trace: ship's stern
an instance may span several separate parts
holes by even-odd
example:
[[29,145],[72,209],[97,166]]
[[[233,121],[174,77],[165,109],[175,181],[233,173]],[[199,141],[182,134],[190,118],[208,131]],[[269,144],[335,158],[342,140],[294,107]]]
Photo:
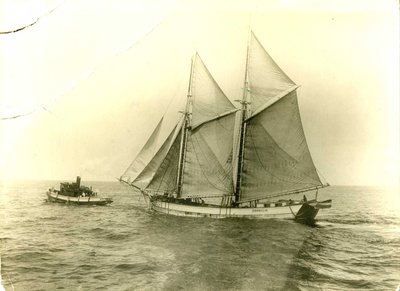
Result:
[[314,224],[315,222],[315,218],[317,215],[320,209],[330,208],[332,200],[324,200],[326,201],[311,203],[304,203],[295,216],[295,220],[306,224]]

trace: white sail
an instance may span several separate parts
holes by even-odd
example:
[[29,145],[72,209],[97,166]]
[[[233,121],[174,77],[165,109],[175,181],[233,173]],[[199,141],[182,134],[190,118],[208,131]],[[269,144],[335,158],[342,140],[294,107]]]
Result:
[[148,186],[151,181],[167,155],[177,136],[179,132],[179,127],[177,124],[174,128],[161,147],[154,156],[147,164],[146,166],[140,173],[131,183],[137,187],[142,189]]
[[258,114],[247,121],[246,132],[246,136],[240,199],[243,201],[250,200],[261,197],[270,197],[278,194],[322,185],[313,162],[308,148],[303,130],[297,103],[297,93],[293,91]]
[[184,169],[183,185],[181,197],[195,196],[206,197],[212,197],[228,195],[232,192],[233,187],[232,180],[232,147],[233,131],[235,116],[234,112],[222,117],[205,123],[193,130],[189,131]]
[[139,153],[130,165],[123,174],[120,179],[128,183],[130,183],[136,179],[137,177],[143,170],[151,159],[155,155],[157,148],[157,144],[163,119],[163,116],[145,144]]
[[213,119],[229,111],[236,110],[234,106],[226,96],[211,75],[198,54],[196,54],[195,57],[193,74],[191,82],[192,104],[192,115],[191,126],[195,127],[202,123]]
[[295,86],[295,84],[280,68],[266,51],[253,33],[251,33],[248,59],[248,82],[251,107],[252,112],[254,112],[266,103],[272,98],[289,89]]

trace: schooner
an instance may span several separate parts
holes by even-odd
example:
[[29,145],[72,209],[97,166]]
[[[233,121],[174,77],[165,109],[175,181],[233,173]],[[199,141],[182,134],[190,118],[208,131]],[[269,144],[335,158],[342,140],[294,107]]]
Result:
[[[228,217],[291,218],[302,221],[312,222],[320,209],[331,207],[331,200],[317,201],[318,189],[329,186],[321,181],[312,159],[306,141],[299,112],[296,91],[298,87],[279,67],[270,56],[252,31],[248,39],[243,95],[239,101],[240,109],[236,108],[223,92],[197,53],[192,58],[185,108],[180,118],[161,146],[156,147],[163,119],[162,118],[140,152],[119,180],[141,191],[150,209],[158,212],[179,216],[223,218]],[[294,199],[302,192],[316,191],[315,199],[307,201],[306,197]]]

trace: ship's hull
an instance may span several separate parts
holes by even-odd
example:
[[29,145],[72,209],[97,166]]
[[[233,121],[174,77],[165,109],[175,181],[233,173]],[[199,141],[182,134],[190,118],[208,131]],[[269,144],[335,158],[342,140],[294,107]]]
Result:
[[157,212],[176,216],[199,217],[221,218],[236,217],[256,218],[267,219],[295,219],[295,220],[307,223],[313,223],[316,216],[321,208],[331,208],[331,200],[327,200],[322,202],[318,202],[315,200],[308,202],[298,202],[289,204],[284,202],[268,204],[259,204],[258,207],[230,207],[206,205],[188,205],[183,203],[169,202],[162,199],[155,199],[144,194],[149,207],[151,209]]
[[88,197],[74,197],[62,195],[54,191],[47,191],[48,202],[52,202],[69,204],[82,205],[105,205],[109,204],[113,202],[114,201],[110,198]]

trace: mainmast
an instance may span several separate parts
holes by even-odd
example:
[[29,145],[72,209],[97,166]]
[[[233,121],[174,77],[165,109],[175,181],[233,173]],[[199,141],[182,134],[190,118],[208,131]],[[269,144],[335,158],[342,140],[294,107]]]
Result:
[[246,59],[245,76],[242,100],[235,100],[241,103],[241,118],[239,146],[237,172],[236,187],[234,195],[235,195],[235,204],[238,204],[240,199],[241,185],[243,167],[244,153],[245,133],[246,129],[246,125],[245,121],[248,116],[248,104],[251,103],[247,100],[248,86],[249,88],[248,75],[249,52],[250,44],[250,36],[251,32],[249,31],[248,35],[247,50]]
[[189,80],[185,110],[183,113],[184,115],[184,120],[182,125],[182,129],[180,150],[178,167],[177,184],[177,197],[181,196],[182,187],[183,183],[183,178],[184,164],[186,152],[187,142],[187,134],[190,127],[191,120],[192,100],[192,79],[194,67],[194,62],[196,55],[192,57],[191,64],[190,76]]

